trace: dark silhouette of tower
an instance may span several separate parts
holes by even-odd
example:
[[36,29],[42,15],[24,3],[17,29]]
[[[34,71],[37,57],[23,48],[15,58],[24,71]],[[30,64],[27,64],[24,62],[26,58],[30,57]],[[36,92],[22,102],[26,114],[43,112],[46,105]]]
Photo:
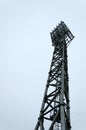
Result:
[[70,107],[69,94],[68,73],[67,56],[67,47],[71,41],[74,37],[64,22],[60,21],[62,22],[57,26],[56,27],[51,33],[51,37],[54,48],[53,56],[51,64],[50,69],[46,86],[43,100],[40,113],[38,120],[38,121],[34,130],[69,130],[71,129],[70,118]]

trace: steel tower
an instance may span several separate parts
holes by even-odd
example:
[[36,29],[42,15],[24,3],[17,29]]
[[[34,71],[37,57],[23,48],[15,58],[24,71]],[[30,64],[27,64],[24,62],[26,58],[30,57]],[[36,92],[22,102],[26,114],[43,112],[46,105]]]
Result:
[[54,48],[53,56],[51,64],[50,69],[46,86],[43,100],[40,113],[38,120],[38,121],[34,130],[69,130],[71,129],[70,118],[70,107],[69,92],[68,75],[67,57],[67,47],[68,45],[74,37],[64,22],[60,21],[62,22],[57,26],[54,29],[50,34],[51,34],[51,37]]

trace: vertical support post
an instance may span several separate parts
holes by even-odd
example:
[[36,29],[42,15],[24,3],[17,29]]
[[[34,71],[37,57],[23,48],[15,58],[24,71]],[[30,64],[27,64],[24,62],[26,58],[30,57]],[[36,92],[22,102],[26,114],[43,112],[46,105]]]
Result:
[[60,99],[60,109],[61,123],[61,130],[66,130],[65,127],[66,129],[65,122],[65,116],[64,103],[64,50],[65,44],[64,46],[65,43],[63,41],[63,50],[62,48],[63,52],[63,56],[62,67],[62,77],[61,86]]

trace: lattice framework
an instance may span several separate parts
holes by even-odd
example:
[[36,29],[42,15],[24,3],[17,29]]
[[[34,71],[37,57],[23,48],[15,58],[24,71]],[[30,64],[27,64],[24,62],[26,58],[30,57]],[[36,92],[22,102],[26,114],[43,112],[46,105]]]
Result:
[[[70,130],[71,128],[70,120],[70,116],[69,91],[68,76],[67,51],[67,47],[68,45],[74,37],[64,22],[61,22],[51,33],[51,37],[54,48],[53,56],[51,64],[50,69],[46,86],[43,100],[40,113],[38,120],[38,121],[34,130]],[[47,121],[47,126],[46,124]]]

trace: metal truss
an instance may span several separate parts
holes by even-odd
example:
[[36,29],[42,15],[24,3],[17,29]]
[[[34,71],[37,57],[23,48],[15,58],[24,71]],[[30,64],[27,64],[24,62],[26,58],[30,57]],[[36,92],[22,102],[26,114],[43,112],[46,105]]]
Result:
[[54,48],[53,56],[51,64],[50,69],[46,86],[43,100],[40,113],[38,120],[38,121],[34,130],[70,130],[71,128],[70,120],[70,116],[69,93],[68,76],[67,58],[67,47],[69,43],[74,37],[68,28],[65,24],[66,23],[62,22],[51,32],[51,37]]

